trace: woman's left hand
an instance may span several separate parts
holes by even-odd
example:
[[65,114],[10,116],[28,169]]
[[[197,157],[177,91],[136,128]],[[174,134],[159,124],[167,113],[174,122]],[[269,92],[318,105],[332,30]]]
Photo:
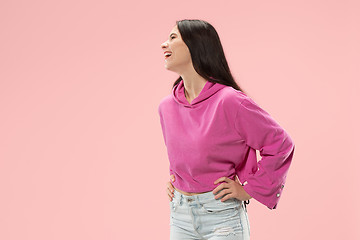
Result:
[[222,183],[213,190],[213,194],[215,194],[221,190],[220,194],[215,195],[215,199],[217,199],[221,197],[226,194],[228,194],[220,200],[223,202],[231,198],[235,198],[241,201],[245,201],[251,199],[252,197],[246,192],[241,184],[237,180],[235,176],[236,181],[233,180],[226,177],[221,177],[214,182],[215,185],[219,182],[223,182],[224,181],[226,183]]

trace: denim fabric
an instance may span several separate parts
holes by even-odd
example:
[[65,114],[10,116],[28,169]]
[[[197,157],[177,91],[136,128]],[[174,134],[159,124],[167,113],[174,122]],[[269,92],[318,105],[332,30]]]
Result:
[[182,194],[174,189],[174,196],[170,204],[170,240],[191,240],[196,239],[201,240],[205,239],[210,240],[250,240],[250,227],[247,212],[243,201],[233,198],[227,200],[223,202],[220,201],[225,195],[220,198],[216,199],[214,194],[210,191],[205,193],[189,196]]

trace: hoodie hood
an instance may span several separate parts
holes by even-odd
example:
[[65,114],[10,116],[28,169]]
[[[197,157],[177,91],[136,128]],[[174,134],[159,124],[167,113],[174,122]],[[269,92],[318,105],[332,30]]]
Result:
[[183,80],[181,80],[172,90],[172,95],[175,101],[181,105],[185,107],[187,107],[194,108],[213,95],[221,89],[225,87],[227,86],[225,85],[208,81],[206,83],[200,93],[196,98],[192,100],[191,104],[188,102],[185,96],[185,90]]

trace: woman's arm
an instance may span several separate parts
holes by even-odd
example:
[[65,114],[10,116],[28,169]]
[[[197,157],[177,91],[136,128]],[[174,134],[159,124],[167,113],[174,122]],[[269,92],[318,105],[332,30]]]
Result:
[[290,166],[293,157],[295,146],[293,141],[284,129],[264,110],[250,98],[246,97],[240,104],[236,115],[235,128],[239,134],[250,148],[251,157],[254,157],[256,152],[255,149],[259,150],[262,158],[257,162],[253,158],[251,160],[255,167],[245,170],[248,172],[241,172],[241,176],[248,183],[243,186],[245,191],[254,198],[271,209],[275,209],[279,200],[286,181],[286,176]]

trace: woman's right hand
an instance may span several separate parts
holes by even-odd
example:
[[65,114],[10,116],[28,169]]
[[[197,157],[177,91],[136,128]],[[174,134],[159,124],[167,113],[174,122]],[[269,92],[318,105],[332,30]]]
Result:
[[172,199],[174,196],[174,185],[173,187],[172,182],[176,181],[175,180],[175,176],[174,175],[170,175],[170,180],[171,181],[167,182],[167,190],[168,196],[170,201],[172,201]]

